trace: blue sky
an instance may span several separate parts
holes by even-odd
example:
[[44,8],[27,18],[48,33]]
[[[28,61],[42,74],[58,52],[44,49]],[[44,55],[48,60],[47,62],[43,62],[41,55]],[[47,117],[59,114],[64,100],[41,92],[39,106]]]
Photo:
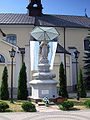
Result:
[[[90,0],[42,0],[42,4],[44,9],[43,8],[43,13],[49,14],[53,14],[68,15],[75,15],[84,16],[84,11],[86,7],[87,9],[87,14],[90,18]],[[27,11],[26,6],[28,5],[29,1],[30,0],[0,0],[0,13],[26,13]]]

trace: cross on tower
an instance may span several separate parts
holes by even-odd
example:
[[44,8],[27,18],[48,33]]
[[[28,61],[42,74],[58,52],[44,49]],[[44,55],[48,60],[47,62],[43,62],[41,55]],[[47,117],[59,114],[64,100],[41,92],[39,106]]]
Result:
[[85,7],[85,17],[88,17],[87,13],[87,9]]

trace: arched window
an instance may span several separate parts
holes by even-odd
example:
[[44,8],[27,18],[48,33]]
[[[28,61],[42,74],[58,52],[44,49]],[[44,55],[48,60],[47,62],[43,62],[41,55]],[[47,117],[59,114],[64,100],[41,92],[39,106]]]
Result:
[[0,63],[5,63],[5,60],[4,55],[3,57],[0,53]]
[[37,4],[34,4],[33,7],[37,7]]
[[6,38],[6,41],[14,45],[16,45],[16,35],[14,34],[8,34]]

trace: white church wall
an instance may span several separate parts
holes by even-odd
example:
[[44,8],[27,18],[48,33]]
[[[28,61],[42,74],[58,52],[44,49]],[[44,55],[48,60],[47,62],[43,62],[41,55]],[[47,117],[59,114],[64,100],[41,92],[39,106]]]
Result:
[[[88,29],[80,28],[66,28],[65,33],[65,39],[66,49],[67,51],[69,46],[73,46],[77,47],[77,48],[80,53],[79,60],[78,58],[79,64],[79,69],[81,66],[82,68],[84,64],[82,60],[83,59],[84,51],[84,40],[85,38],[88,34]],[[60,35],[59,37],[59,41],[60,45],[64,47],[64,28],[57,27],[57,29]]]
[[71,54],[72,69],[71,71],[72,75],[71,73],[72,77],[72,82],[74,89],[76,85],[77,85],[76,74],[76,59],[74,57],[73,53],[75,52],[76,48],[68,48],[68,50]]
[[25,62],[27,75],[27,86],[29,89],[30,84],[29,86],[30,76],[30,48],[28,44],[26,47],[25,45]]
[[[82,60],[84,53],[84,39],[87,35],[88,33],[88,29],[74,28],[66,28],[66,34],[65,32],[66,38],[66,48],[67,50],[69,46],[77,46],[77,47],[80,52],[79,62],[80,60],[79,65],[80,66],[82,67],[83,66],[83,62]],[[13,25],[9,26],[8,25],[6,26],[2,26],[1,29],[7,34],[16,34],[17,36],[17,45],[20,47],[26,47],[24,46],[29,44],[30,37],[30,33],[34,27],[35,26],[29,25],[30,26],[22,25],[15,25],[17,26]],[[57,29],[60,34],[59,39],[59,41],[60,45],[64,46],[64,29],[59,27]],[[0,37],[1,36],[0,38],[2,37],[0,33]]]
[[[28,25],[9,25],[5,26],[1,26],[0,28],[4,31],[5,34],[16,34],[17,42],[16,40],[17,46],[19,46],[20,48],[24,48],[26,44],[27,45],[28,45],[30,40],[30,33],[34,27],[35,26],[30,25],[26,26]],[[3,38],[1,34],[0,36],[0,39],[5,39],[4,36]]]
[[[66,55],[66,67],[67,81],[68,91],[72,91],[73,84],[72,81],[73,81],[72,78],[72,62],[71,55]],[[54,68],[53,68],[52,72],[56,74],[56,76],[55,80],[58,80],[59,82],[59,66],[62,61],[64,65],[64,54],[62,53],[56,53],[54,64]]]
[[15,86],[17,89],[18,85],[18,80],[19,74],[21,67],[21,63],[22,65],[21,60],[21,56],[20,52],[16,52],[16,64],[15,77]]

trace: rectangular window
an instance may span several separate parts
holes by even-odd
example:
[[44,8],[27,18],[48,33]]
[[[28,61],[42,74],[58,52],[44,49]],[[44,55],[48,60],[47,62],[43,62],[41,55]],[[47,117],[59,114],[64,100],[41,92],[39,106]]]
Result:
[[90,41],[88,40],[84,40],[84,50],[89,50],[90,45]]

